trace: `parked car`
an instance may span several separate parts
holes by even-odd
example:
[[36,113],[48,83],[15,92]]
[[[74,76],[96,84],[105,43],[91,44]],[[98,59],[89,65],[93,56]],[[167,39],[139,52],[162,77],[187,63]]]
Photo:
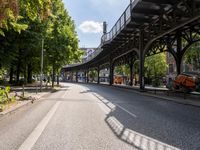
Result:
[[173,82],[173,88],[176,90],[178,90],[189,93],[189,92],[196,91],[200,91],[200,73],[196,72],[185,72],[180,74],[175,78],[175,80]]

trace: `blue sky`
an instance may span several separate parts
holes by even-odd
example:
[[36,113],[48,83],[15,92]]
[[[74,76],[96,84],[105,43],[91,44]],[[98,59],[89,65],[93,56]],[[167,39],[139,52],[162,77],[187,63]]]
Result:
[[76,26],[76,30],[78,34],[78,37],[80,41],[79,43],[79,47],[98,47],[100,43],[100,39],[102,35],[102,21],[106,21],[108,25],[108,31],[109,31],[119,18],[128,5],[130,1],[131,0],[63,0],[66,8],[68,10],[69,14],[75,22]]

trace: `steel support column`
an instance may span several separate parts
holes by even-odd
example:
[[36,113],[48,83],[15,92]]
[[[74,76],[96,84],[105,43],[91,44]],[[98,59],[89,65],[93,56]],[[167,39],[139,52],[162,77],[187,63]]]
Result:
[[71,82],[73,82],[73,71],[71,71]]
[[99,84],[100,83],[100,79],[99,74],[100,76],[100,69],[98,65],[97,70],[97,83]]
[[182,53],[181,54],[182,48],[182,38],[181,40],[182,33],[178,31],[177,34],[177,53],[175,54],[177,54],[175,58],[176,60],[177,75],[179,75],[181,72],[181,67]]
[[133,64],[132,61],[130,65],[129,63],[130,71],[130,86],[133,86]]
[[139,78],[140,86],[140,90],[144,90],[144,53],[143,55],[144,49],[144,31],[140,31],[139,42]]
[[112,62],[110,62],[110,74],[109,78],[110,80],[109,85],[113,85],[113,80],[114,70],[114,66]]
[[76,81],[78,84],[78,71],[76,71]]
[[84,75],[85,79],[84,77],[85,81],[84,79],[85,83],[87,83],[87,71],[84,71]]
[[86,82],[87,83],[89,83],[89,70],[85,71],[87,72],[86,75],[87,73]]

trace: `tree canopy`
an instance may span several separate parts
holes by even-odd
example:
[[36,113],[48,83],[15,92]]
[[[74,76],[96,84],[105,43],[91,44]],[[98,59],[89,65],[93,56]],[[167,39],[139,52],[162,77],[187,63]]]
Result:
[[146,82],[151,83],[151,81],[155,81],[152,83],[156,85],[155,86],[159,85],[162,81],[162,77],[166,77],[165,76],[167,69],[168,66],[166,58],[166,53],[161,53],[151,56],[150,56],[145,59],[145,65],[144,63],[145,69],[145,76],[146,76],[148,81]]
[[41,57],[42,41],[44,41],[44,72],[49,75],[51,75],[54,81],[55,76],[59,74],[61,67],[70,62],[75,61],[79,61],[81,53],[78,47],[78,38],[75,30],[75,26],[74,22],[68,13],[63,4],[62,0],[0,0],[0,43],[1,41],[0,50],[0,69],[6,69],[10,74],[10,81],[11,83],[14,77],[18,83],[21,76],[26,81],[31,82],[33,74],[38,74],[40,70],[40,61]]

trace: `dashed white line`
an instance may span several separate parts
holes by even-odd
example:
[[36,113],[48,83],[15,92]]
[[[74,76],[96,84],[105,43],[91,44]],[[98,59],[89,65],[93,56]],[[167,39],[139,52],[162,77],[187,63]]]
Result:
[[126,109],[119,105],[115,103],[114,105],[115,105],[121,109],[126,112],[133,117],[135,117],[136,119],[137,116]]
[[[106,98],[101,97],[99,94],[95,93],[92,94],[96,96],[95,97],[99,99],[99,101],[100,99],[102,104],[103,104],[111,110],[113,110],[108,106],[112,105],[113,109],[115,105],[116,106],[118,107],[133,117],[136,118],[137,116],[126,109],[119,105],[115,103],[111,103],[110,101],[105,99]],[[110,103],[107,105],[101,101],[105,100],[104,101],[106,100],[106,101]],[[107,112],[106,113],[107,115],[110,111],[109,112],[106,108],[106,111],[105,110],[105,109],[102,111]],[[101,107],[102,109],[102,106]]]
[[62,98],[66,98],[65,97],[67,93],[67,88],[66,91],[65,91],[63,96],[62,97]]

